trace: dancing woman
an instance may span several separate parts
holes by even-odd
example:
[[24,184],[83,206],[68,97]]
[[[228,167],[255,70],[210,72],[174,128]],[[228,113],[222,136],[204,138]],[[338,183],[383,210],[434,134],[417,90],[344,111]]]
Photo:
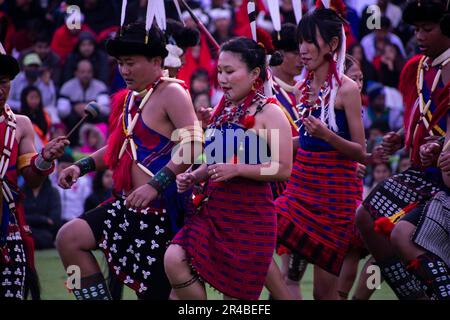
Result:
[[[292,146],[292,137],[289,123],[282,111],[259,92],[266,75],[265,65],[266,57],[265,49],[252,40],[244,38],[235,38],[222,45],[218,63],[218,81],[224,91],[224,96],[216,108],[207,130],[206,153],[208,162],[193,172],[179,175],[177,181],[179,192],[186,190],[196,182],[205,181],[207,185],[203,197],[196,198],[200,205],[199,211],[188,220],[185,225],[175,237],[165,254],[165,266],[168,277],[177,296],[181,299],[206,299],[204,280],[228,297],[242,299],[258,299],[264,286],[276,243],[276,216],[269,182],[288,179],[292,166],[291,154]],[[271,157],[263,157],[260,152],[269,144]]]
[[298,141],[299,145],[292,174],[285,191],[275,202],[278,214],[278,237],[281,244],[314,264],[314,299],[337,299],[337,279],[352,236],[354,215],[360,195],[360,188],[356,173],[357,162],[366,163],[365,140],[361,114],[361,100],[358,85],[344,74],[345,46],[345,36],[342,19],[335,11],[327,8],[320,8],[304,16],[298,27],[298,36],[300,44],[300,54],[309,73],[300,87],[301,91],[299,109],[302,119]]

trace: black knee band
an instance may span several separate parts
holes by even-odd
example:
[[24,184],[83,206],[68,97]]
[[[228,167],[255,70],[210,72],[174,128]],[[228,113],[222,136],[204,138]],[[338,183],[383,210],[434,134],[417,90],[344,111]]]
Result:
[[450,300],[450,271],[448,267],[442,259],[431,253],[426,253],[413,260],[413,262],[408,265],[408,270],[417,276],[422,281],[426,288],[426,292],[430,297],[434,297],[439,300]]
[[172,285],[172,288],[175,289],[180,289],[185,288],[191,285],[196,282],[199,278],[199,275],[196,274],[189,280],[185,282],[180,284]]
[[107,287],[105,279],[101,273],[98,273],[81,279],[81,287],[78,289],[73,289],[73,292],[77,300],[112,300],[111,296]]
[[308,263],[307,261],[296,254],[291,254],[290,253],[289,258],[288,279],[292,281],[299,282],[302,278],[306,269]]
[[420,281],[412,274],[408,272],[404,264],[398,259],[395,259],[385,263],[376,263],[380,268],[381,273],[385,280],[400,300],[413,300],[425,297],[425,293],[422,288],[423,286]]

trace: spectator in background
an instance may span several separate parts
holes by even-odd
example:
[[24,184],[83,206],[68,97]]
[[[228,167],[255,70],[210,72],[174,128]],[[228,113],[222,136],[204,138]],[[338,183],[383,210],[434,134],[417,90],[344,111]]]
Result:
[[197,117],[201,122],[202,120],[202,129],[206,129],[207,126],[213,110],[211,107],[211,101],[210,96],[208,91],[204,91],[202,92],[198,92],[193,95],[192,94],[192,99],[194,107]]
[[[82,60],[78,62],[75,77],[63,84],[62,88],[61,88],[57,106],[59,114],[65,124],[71,129],[84,115],[84,109],[87,103],[91,101],[97,101],[100,106],[100,111],[99,120],[101,121],[103,116],[105,121],[110,111],[109,105],[110,101],[106,85],[102,82],[93,78],[93,68],[91,62],[88,60]],[[72,145],[79,145],[79,130],[75,130],[77,131],[72,135],[70,140]]]
[[370,183],[369,186],[365,185],[363,191],[363,198],[367,198],[366,197],[372,190],[377,184],[388,178],[392,175],[392,170],[389,164],[388,163],[380,162],[382,163],[377,163],[372,166],[372,174],[370,180],[369,178]]
[[73,153],[74,159],[78,160],[89,155],[102,148],[106,143],[108,126],[106,123],[102,123],[94,124],[86,123],[81,126],[79,137],[80,135],[80,147],[75,149]]
[[46,32],[42,32],[38,34],[32,47],[21,52],[19,60],[23,67],[23,61],[26,56],[31,53],[36,53],[39,57],[41,59],[42,65],[45,69],[50,71],[51,78],[57,86],[60,84],[61,68],[59,56],[51,50],[50,45],[51,38]]
[[92,192],[86,200],[84,204],[84,212],[86,212],[97,207],[100,204],[108,199],[112,196],[113,183],[112,174],[112,170],[105,170],[103,171],[98,171],[95,175],[93,181],[93,188]]
[[[354,57],[359,63],[361,67],[362,72],[364,76],[363,88],[362,92],[366,94],[367,88],[367,83],[371,81],[378,81],[377,74],[375,69],[371,62],[368,61],[365,55],[364,50],[360,44],[355,44],[349,48],[348,54]],[[363,105],[367,105],[367,103],[363,103]]]
[[[73,19],[70,15],[66,15],[64,24],[57,28],[53,36],[51,44],[51,48],[60,58],[63,65],[66,61],[67,57],[68,57],[75,47],[78,41],[79,36],[82,31],[89,32],[93,33],[91,29],[84,23],[84,18],[81,14],[81,29],[75,28],[69,29],[67,25],[67,21]],[[77,14],[76,12],[72,14]]]
[[62,74],[61,83],[64,83],[73,78],[78,64],[81,60],[89,60],[93,67],[93,74],[94,78],[99,80],[106,84],[109,79],[108,62],[108,58],[105,52],[104,52],[98,48],[93,34],[89,32],[81,32],[73,52],[69,55]]
[[232,31],[232,17],[230,9],[220,8],[215,8],[210,11],[209,14],[211,18],[212,22],[212,28],[213,30],[212,35],[219,45],[231,39],[234,35]]
[[389,131],[396,131],[403,126],[403,119],[402,114],[400,110],[387,107],[385,101],[385,96],[384,87],[378,83],[374,83],[368,90],[369,103],[368,107],[365,111],[363,116],[363,120],[364,126],[367,129],[371,127],[373,123],[377,122],[381,122],[389,128]]
[[61,202],[59,193],[52,185],[48,177],[38,188],[31,188],[26,185],[23,187],[22,191],[25,196],[23,203],[27,224],[30,226],[36,249],[45,249],[54,248],[54,240],[60,224],[61,218]]
[[32,85],[38,88],[41,92],[43,105],[52,113],[51,109],[55,108],[56,100],[56,91],[55,86],[50,76],[50,72],[48,69],[42,68],[42,62],[37,53],[30,53],[23,58],[23,69],[11,83],[10,95],[8,101],[9,106],[15,111],[20,112],[21,102],[20,100],[23,89],[28,86]]
[[[382,16],[386,16],[391,22],[393,28],[396,29],[399,25],[402,19],[402,11],[399,6],[395,5],[389,0],[380,0],[376,1],[372,1],[379,7]],[[371,11],[367,11],[368,7],[367,5],[362,12],[361,25],[360,23],[361,31],[361,37],[362,37],[373,31],[368,29],[367,25],[367,21],[371,15]],[[362,0],[358,0],[359,3]]]
[[16,0],[14,1],[9,1],[8,6],[8,13],[12,20],[15,27],[15,31],[12,40],[14,48],[19,52],[32,46],[36,33],[40,30],[46,30],[45,19],[45,13],[38,0]]
[[373,64],[378,74],[378,79],[386,86],[396,88],[398,87],[400,74],[403,68],[405,61],[401,54],[400,50],[396,45],[386,41],[383,52],[381,56],[376,58],[375,59]]
[[62,157],[58,159],[57,172],[56,176],[53,176],[52,182],[59,193],[61,201],[61,219],[63,224],[77,217],[84,212],[84,205],[85,201],[92,192],[92,182],[91,177],[87,175],[79,178],[75,184],[73,185],[71,189],[63,189],[57,186],[57,178],[62,170],[73,164],[74,160],[72,156],[66,153]]
[[192,96],[195,95],[200,92],[210,91],[210,81],[208,73],[206,70],[200,68],[195,71],[192,75],[190,79],[190,92]]
[[111,26],[118,25],[119,23],[117,12],[114,10],[114,6],[113,1],[109,0],[84,0],[80,1],[76,1],[80,4],[81,11],[85,17],[85,22],[96,34],[100,34],[104,30],[110,28]]
[[11,52],[13,48],[13,39],[15,31],[14,25],[12,22],[11,18],[4,12],[0,11],[0,40],[5,48],[6,52],[11,53]]
[[375,57],[382,54],[384,48],[384,44],[388,41],[398,46],[399,49],[403,58],[406,58],[405,50],[402,42],[400,38],[396,35],[391,32],[391,22],[388,17],[382,16],[380,20],[381,22],[381,29],[376,29],[362,38],[361,43],[368,61],[372,63]]
[[38,152],[47,144],[50,138],[51,119],[50,115],[46,112],[42,103],[41,93],[40,93],[39,89],[33,86],[28,86],[22,91],[21,98],[21,114],[27,116],[31,121],[34,129],[35,135],[34,143],[35,147]]
[[411,162],[410,158],[408,154],[404,152],[402,152],[398,161],[396,172],[396,173],[400,173],[405,171],[411,167]]

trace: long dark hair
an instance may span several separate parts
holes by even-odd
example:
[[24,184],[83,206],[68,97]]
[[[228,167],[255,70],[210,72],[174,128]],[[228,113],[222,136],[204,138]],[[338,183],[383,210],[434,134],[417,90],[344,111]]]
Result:
[[[337,36],[339,45],[342,41],[342,26],[344,22],[342,18],[333,10],[329,9],[317,9],[305,15],[300,22],[297,28],[297,38],[300,43],[304,41],[314,44],[320,50],[316,35],[316,30],[318,29],[320,34],[325,42],[325,43],[330,44],[333,38]],[[339,51],[339,46],[335,49]]]
[[[42,131],[44,135],[47,134],[48,129],[48,124],[44,113],[44,109],[42,101],[42,95],[40,91],[37,87],[33,86],[28,86],[24,88],[21,94],[21,113],[26,116],[29,117],[33,124],[36,124]],[[31,92],[35,92],[39,95],[40,102],[37,108],[34,110],[31,109],[27,102],[27,97]]]
[[246,64],[249,71],[259,67],[261,71],[260,70],[259,78],[264,82],[266,79],[266,53],[264,48],[251,39],[243,37],[237,37],[239,38],[234,38],[224,43],[221,47],[220,52],[226,51],[236,53],[240,55],[242,61]]

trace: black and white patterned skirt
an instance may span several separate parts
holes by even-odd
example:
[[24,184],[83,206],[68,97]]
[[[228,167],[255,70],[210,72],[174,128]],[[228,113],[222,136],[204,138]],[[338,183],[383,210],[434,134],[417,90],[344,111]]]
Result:
[[381,217],[391,217],[403,209],[415,202],[420,203],[425,202],[442,189],[442,186],[438,180],[421,171],[412,169],[409,169],[401,173],[394,175],[378,184],[366,198],[362,204],[369,212],[374,219]]
[[163,260],[165,251],[173,236],[169,216],[161,205],[148,207],[140,212],[126,208],[123,198],[115,198],[84,214],[80,218],[87,221],[93,232],[99,247],[104,253],[112,272],[126,285],[135,290],[139,298],[146,299],[167,299],[170,294],[171,288],[164,270],[164,264]]
[[6,248],[8,261],[4,261],[0,262],[0,300],[7,299],[11,299],[24,300],[24,291],[26,268],[26,257],[22,239],[18,225],[10,224],[9,229],[9,233],[6,239]]
[[450,196],[445,192],[443,191],[438,193],[420,209],[422,210],[418,224],[413,236],[413,241],[420,246],[440,257],[450,267]]

